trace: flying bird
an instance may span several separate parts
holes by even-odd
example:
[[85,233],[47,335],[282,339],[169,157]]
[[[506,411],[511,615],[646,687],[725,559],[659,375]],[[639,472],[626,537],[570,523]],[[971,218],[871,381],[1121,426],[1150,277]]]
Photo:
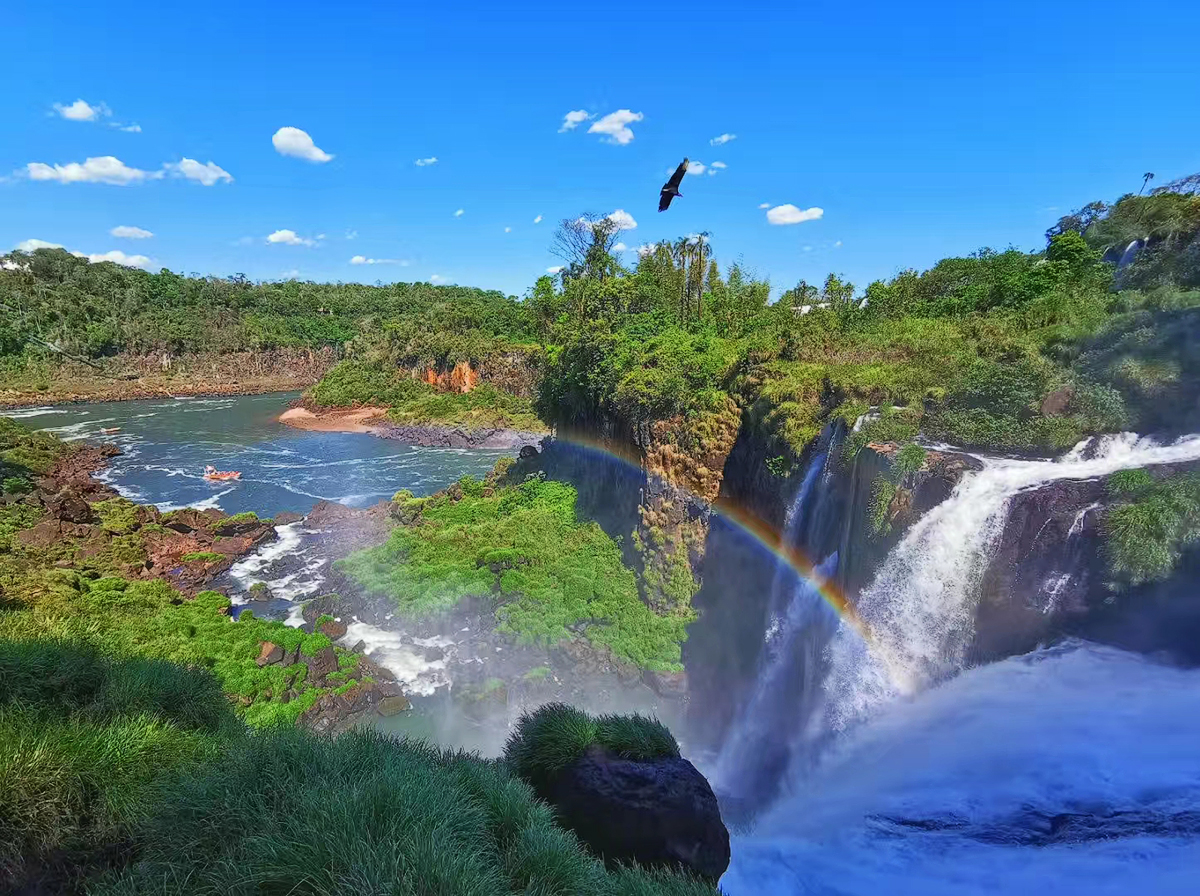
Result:
[[688,168],[689,160],[685,158],[661,189],[658,212],[666,211],[674,197],[682,195],[679,190],[679,186]]

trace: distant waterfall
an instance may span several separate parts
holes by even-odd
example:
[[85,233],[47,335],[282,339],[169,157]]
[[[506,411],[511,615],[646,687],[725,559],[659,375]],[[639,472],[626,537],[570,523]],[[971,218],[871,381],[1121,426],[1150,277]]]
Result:
[[[817,588],[836,571],[836,552],[814,570],[814,583],[798,578],[794,570],[781,562],[777,568],[769,600],[767,625],[754,686],[737,713],[717,757],[712,776],[719,791],[733,795],[746,806],[755,807],[768,797],[790,762],[788,732],[804,724],[813,702],[796,697],[802,691],[817,695],[822,679],[821,654],[836,625],[836,616],[823,601]],[[813,456],[785,518],[784,543],[793,548],[805,548],[805,535],[821,517],[821,488],[832,474],[826,467],[828,451]]]
[[1114,273],[1114,283],[1120,287],[1123,272],[1135,259],[1140,249],[1144,247],[1146,243],[1146,239],[1137,239],[1130,242],[1122,253],[1117,263],[1116,269]]

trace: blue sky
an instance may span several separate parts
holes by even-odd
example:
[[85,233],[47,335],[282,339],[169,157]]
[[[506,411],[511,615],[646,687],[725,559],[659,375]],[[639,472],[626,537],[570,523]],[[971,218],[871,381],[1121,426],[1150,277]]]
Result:
[[[1058,215],[1088,201],[1137,190],[1147,169],[1163,181],[1200,170],[1200,60],[1185,46],[1200,25],[1200,3],[1163,0],[1147,22],[1131,4],[1004,3],[550,4],[223,3],[78,3],[62,16],[19,0],[5,5],[5,54],[0,63],[0,252],[34,238],[88,254],[142,255],[151,270],[372,282],[437,278],[520,294],[556,260],[548,251],[553,227],[563,217],[624,210],[638,226],[621,234],[628,247],[707,229],[723,265],[735,260],[782,288],[837,270],[859,284],[983,246],[1035,248]],[[655,202],[666,173],[684,156],[727,167],[686,178],[681,199],[660,215]],[[272,138],[282,127],[304,130],[319,161],[280,153]],[[823,210],[798,224],[771,224],[763,204]],[[636,116],[625,134],[609,115],[624,110]],[[574,110],[593,116],[562,132],[564,116]],[[117,226],[149,231],[142,240],[111,235]],[[355,255],[382,263],[352,265]]]

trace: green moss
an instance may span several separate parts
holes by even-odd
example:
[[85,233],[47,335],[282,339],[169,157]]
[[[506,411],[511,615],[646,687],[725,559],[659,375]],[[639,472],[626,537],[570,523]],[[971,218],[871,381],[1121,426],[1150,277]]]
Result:
[[114,535],[128,535],[136,531],[140,525],[137,515],[137,505],[124,498],[118,497],[97,503],[92,505],[93,511],[97,514],[102,528],[107,532]]
[[541,665],[530,670],[523,675],[523,679],[527,681],[539,681],[544,679],[551,675],[551,670],[549,666]]
[[208,551],[199,551],[185,554],[180,558],[185,562],[199,562],[210,563],[219,562],[225,560],[226,556],[219,553]]
[[635,574],[622,564],[620,548],[595,524],[576,519],[576,493],[569,485],[535,479],[519,485],[496,487],[489,498],[475,488],[455,502],[444,493],[429,498],[418,525],[396,527],[385,544],[355,553],[337,562],[336,568],[373,593],[390,596],[405,615],[420,616],[444,610],[471,596],[495,600],[497,627],[523,641],[552,645],[581,630],[584,638],[639,666],[672,671],[680,669],[680,647],[690,615],[658,616],[640,600]]

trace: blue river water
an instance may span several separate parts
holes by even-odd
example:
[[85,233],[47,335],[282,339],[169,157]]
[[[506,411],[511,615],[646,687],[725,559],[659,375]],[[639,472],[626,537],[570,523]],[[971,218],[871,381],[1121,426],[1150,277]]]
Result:
[[[51,432],[64,439],[114,443],[122,452],[99,476],[128,498],[170,509],[187,506],[203,508],[217,507],[231,514],[251,510],[265,516],[287,511],[305,513],[321,499],[362,507],[375,503],[403,489],[427,495],[468,474],[478,476],[489,471],[498,458],[512,451],[413,447],[367,434],[305,432],[282,425],[276,420],[297,395],[291,392],[261,395],[208,398],[186,398],[51,406],[0,411],[30,427]],[[201,474],[208,463],[220,470],[241,470],[240,481],[207,482]],[[119,427],[119,432],[107,435],[100,430]]]

